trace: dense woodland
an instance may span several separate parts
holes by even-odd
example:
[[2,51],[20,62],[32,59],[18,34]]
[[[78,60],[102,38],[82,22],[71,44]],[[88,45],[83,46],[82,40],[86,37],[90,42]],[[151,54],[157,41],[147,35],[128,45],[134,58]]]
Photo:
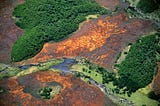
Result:
[[110,73],[105,69],[96,65],[94,65],[87,61],[84,62],[87,64],[90,70],[95,70],[99,73],[102,74],[103,79],[102,83],[104,84],[109,82],[113,82],[114,85],[118,87],[114,89],[115,92],[120,93],[127,93],[129,97],[133,92],[134,92],[139,89],[147,86],[152,81],[153,77],[153,76],[157,74],[157,61],[160,61],[160,34],[158,33],[150,35],[148,35],[144,36],[137,40],[135,44],[132,45],[124,61],[123,60],[121,64],[116,65],[117,69],[118,69],[118,73]]
[[13,16],[15,16],[17,21],[16,25],[24,29],[24,33],[15,43],[12,49],[12,60],[14,61],[18,61],[29,58],[33,56],[38,52],[40,51],[44,43],[50,41],[54,41],[56,42],[64,39],[68,37],[70,34],[78,29],[80,23],[86,19],[84,18],[88,15],[95,14],[99,14],[99,15],[103,14],[107,14],[107,10],[103,8],[93,0],[26,0],[24,4],[19,5],[14,9]]
[[137,41],[134,45],[132,45],[130,50],[124,61],[118,66],[118,70],[119,78],[113,83],[116,85],[120,88],[124,88],[125,87],[124,91],[128,91],[128,93],[135,92],[137,89],[142,88],[148,85],[152,80],[154,75],[156,74],[157,68],[158,55],[160,54],[160,34],[155,34],[147,36],[146,36],[139,39]]
[[141,9],[142,11],[146,13],[149,12],[149,13],[152,12],[160,7],[160,5],[159,0],[140,0],[137,6],[137,8]]

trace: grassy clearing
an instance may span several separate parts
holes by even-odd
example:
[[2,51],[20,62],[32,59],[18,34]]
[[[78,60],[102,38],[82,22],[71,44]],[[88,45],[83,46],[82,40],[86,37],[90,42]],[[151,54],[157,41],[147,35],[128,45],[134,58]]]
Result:
[[[111,94],[115,94],[113,95],[118,96],[124,98],[125,98],[130,101],[132,101],[132,104],[133,102],[135,106],[158,106],[158,104],[159,102],[155,100],[148,98],[147,94],[152,90],[148,87],[148,86],[144,88],[140,89],[133,93],[132,93],[130,97],[129,97],[126,92],[125,94],[116,93],[115,88],[116,90],[117,86],[113,85],[113,82],[108,82],[110,83],[105,83],[105,85]],[[96,72],[93,71],[92,73],[84,72],[83,73],[83,68],[86,68],[87,70],[87,66],[79,64],[77,65],[72,66],[72,69],[71,70],[80,72],[87,76],[89,76],[93,79],[98,82],[101,82],[102,80],[102,74],[100,74]],[[88,82],[88,79],[86,78],[85,77],[84,81]],[[97,74],[97,76],[94,75]]]
[[[17,77],[22,76],[33,73],[33,72],[42,71],[48,70],[50,67],[61,63],[64,61],[62,59],[58,59],[56,60],[51,60],[43,63],[39,63],[37,66],[33,66],[27,69],[20,72],[16,75]],[[56,69],[56,71],[57,71],[57,70]]]
[[86,18],[87,22],[88,21],[91,19],[95,19],[99,16],[97,15],[88,15]]
[[12,67],[12,66],[0,63],[0,80],[14,76],[21,71],[20,69],[16,67]]
[[[88,70],[90,69],[86,66],[81,64],[75,64],[77,65],[74,65],[71,67],[71,71],[77,71],[84,74],[86,76],[88,76],[93,79],[99,83],[103,84],[102,83],[102,74],[100,74],[94,70]],[[84,70],[85,68],[85,72]],[[87,82],[87,79],[86,80]]]
[[116,64],[120,64],[123,60],[124,61],[129,51],[131,46],[130,45],[125,48],[123,50],[120,55],[120,56],[116,62]]
[[144,106],[142,105],[151,106],[158,106],[158,101],[153,100],[147,97],[148,96],[139,91],[136,91],[136,92],[132,94],[130,98],[128,97],[126,97],[127,99],[133,101],[134,102],[136,106]]
[[[129,97],[126,95],[121,97],[124,97],[129,100],[130,100],[131,102],[132,100],[135,105],[136,106],[144,106],[142,105],[151,106],[158,106],[159,102],[155,100],[148,98],[146,94],[142,93],[145,92],[146,88],[142,88],[144,89],[141,89],[132,94],[131,97]],[[148,92],[151,91],[150,89]]]
[[[34,72],[41,71],[45,70],[44,71],[49,69],[50,67],[61,63],[62,61],[63,63],[63,59],[57,59],[55,60],[50,60],[43,63],[39,63],[38,65],[32,66],[30,68],[23,70],[21,70],[21,69],[17,67],[13,67],[5,64],[0,63],[0,80],[11,77],[15,76],[20,77],[18,76],[22,76],[33,73]],[[58,71],[59,70],[55,70],[51,69],[54,71]]]
[[112,82],[107,83],[109,84],[105,84],[106,86],[110,91],[112,93],[117,96],[119,96],[123,98],[127,98],[126,99],[133,102],[135,106],[158,106],[159,102],[155,100],[149,98],[147,95],[151,90],[149,87],[150,86],[148,86],[144,88],[142,88],[133,93],[132,94],[129,98],[127,94],[124,94],[114,93],[111,91],[117,87],[115,86],[114,86]]

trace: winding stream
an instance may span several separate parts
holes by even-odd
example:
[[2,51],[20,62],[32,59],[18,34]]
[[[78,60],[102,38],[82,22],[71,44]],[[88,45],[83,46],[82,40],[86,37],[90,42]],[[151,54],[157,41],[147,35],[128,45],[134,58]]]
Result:
[[64,58],[64,62],[61,63],[57,65],[52,66],[51,68],[57,69],[60,70],[65,73],[70,72],[70,66],[78,63],[78,61],[77,63],[75,59],[68,58]]
[[[101,84],[94,80],[95,79],[90,78],[89,81],[92,85],[97,86],[103,93],[104,91],[104,95],[105,93],[110,99],[115,101],[116,103],[123,104],[130,106],[133,106],[132,102],[127,100],[127,99],[120,97],[116,96],[112,93],[108,89],[105,85]],[[71,72],[70,67],[73,65],[78,64],[78,63],[75,59],[71,58],[64,58],[64,61],[61,63],[57,65],[50,67],[52,68],[60,70],[62,74],[65,73],[70,73]]]

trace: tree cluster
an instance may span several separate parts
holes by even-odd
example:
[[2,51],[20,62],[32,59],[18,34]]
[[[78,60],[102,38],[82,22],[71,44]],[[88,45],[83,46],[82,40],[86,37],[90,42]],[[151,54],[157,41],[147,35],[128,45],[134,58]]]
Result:
[[15,43],[12,49],[12,54],[11,52],[12,60],[14,61],[18,61],[29,58],[33,56],[40,51],[42,47],[45,42],[54,41],[56,42],[64,39],[68,37],[70,34],[78,29],[80,23],[85,20],[85,17],[92,14],[107,14],[107,9],[103,8],[93,0],[27,0],[22,4],[17,6],[14,10],[13,14],[17,19],[16,25],[24,29],[24,33]]
[[152,12],[160,7],[160,5],[159,0],[140,0],[137,6],[137,7],[143,11],[143,12],[147,13],[148,11],[148,13]]
[[114,81],[114,84],[118,86],[120,88],[125,88],[124,90],[129,92],[130,93],[134,92],[140,88],[142,88],[148,85],[152,81],[153,77],[156,73],[157,69],[157,60],[156,55],[160,53],[160,35],[158,34],[154,34],[152,35],[146,36],[139,39],[136,43],[132,45],[130,50],[126,58],[118,67],[118,72],[119,76],[118,80]]

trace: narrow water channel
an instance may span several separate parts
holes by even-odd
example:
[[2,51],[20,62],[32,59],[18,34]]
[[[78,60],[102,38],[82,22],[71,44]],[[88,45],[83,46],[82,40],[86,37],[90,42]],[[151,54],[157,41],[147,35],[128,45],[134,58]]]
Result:
[[70,72],[70,66],[73,65],[77,64],[78,62],[74,59],[68,58],[64,58],[64,62],[61,63],[57,65],[50,67],[52,68],[60,70],[65,73]]

